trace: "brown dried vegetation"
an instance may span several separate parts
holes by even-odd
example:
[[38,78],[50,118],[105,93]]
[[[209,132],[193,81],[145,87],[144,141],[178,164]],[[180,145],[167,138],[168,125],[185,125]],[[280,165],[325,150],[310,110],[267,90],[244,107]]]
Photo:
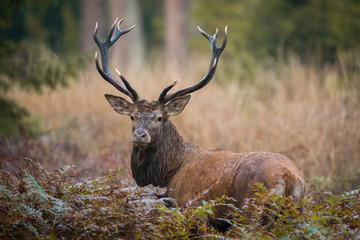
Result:
[[[347,79],[343,69],[334,67],[320,69],[302,65],[297,59],[291,59],[288,64],[269,69],[258,67],[255,76],[255,82],[248,84],[246,79],[241,79],[242,84],[238,84],[238,77],[231,79],[227,78],[220,65],[214,82],[201,91],[193,94],[189,104],[182,114],[171,119],[186,142],[212,149],[220,148],[235,152],[263,151],[284,153],[291,158],[303,173],[306,179],[321,176],[326,183],[354,178],[360,166],[360,102],[358,86],[359,76],[353,76],[352,83]],[[131,122],[128,118],[114,113],[104,97],[104,93],[119,93],[100,78],[92,65],[71,88],[47,93],[41,96],[17,93],[13,96],[34,114],[42,116],[43,122],[49,129],[59,129],[49,134],[63,141],[74,144],[90,157],[91,161],[108,165],[106,160],[99,159],[99,155],[115,145],[124,155],[124,160],[114,162],[110,168],[129,167],[128,161],[131,148]],[[174,74],[165,73],[154,65],[143,72],[128,70],[127,78],[145,99],[155,99],[160,89],[178,77]],[[201,78],[198,73],[198,65],[193,64],[194,69],[182,78],[178,88],[189,85]],[[67,159],[68,164],[74,164],[73,159]],[[34,158],[41,160],[41,156],[27,156]],[[206,60],[200,64],[206,69]]]

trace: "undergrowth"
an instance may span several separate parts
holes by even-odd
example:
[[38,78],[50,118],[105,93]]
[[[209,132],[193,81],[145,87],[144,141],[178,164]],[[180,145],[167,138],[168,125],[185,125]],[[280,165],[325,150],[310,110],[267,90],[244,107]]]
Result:
[[[312,187],[303,201],[295,201],[290,198],[273,195],[261,185],[254,187],[255,197],[247,200],[240,207],[230,204],[234,200],[224,197],[210,201],[202,201],[200,205],[193,205],[182,208],[174,207],[165,207],[164,200],[156,198],[167,190],[149,186],[144,188],[130,186],[114,181],[114,175],[86,179],[82,180],[77,178],[76,167],[71,165],[52,171],[45,170],[42,166],[29,160],[32,166],[16,171],[0,171],[0,239],[145,239],[189,239],[193,238],[208,239],[242,238],[259,239],[360,239],[360,195],[359,190],[337,195]],[[226,233],[220,233],[208,224],[208,216],[213,215],[215,206],[224,205],[232,210],[227,219],[233,223],[231,227]]]

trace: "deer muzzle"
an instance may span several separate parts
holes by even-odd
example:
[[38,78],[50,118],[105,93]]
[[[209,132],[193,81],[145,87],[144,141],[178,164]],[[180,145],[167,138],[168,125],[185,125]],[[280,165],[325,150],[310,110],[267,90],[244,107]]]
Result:
[[139,128],[134,131],[133,136],[132,142],[135,144],[146,144],[150,143],[151,139],[150,135],[149,134],[145,129]]

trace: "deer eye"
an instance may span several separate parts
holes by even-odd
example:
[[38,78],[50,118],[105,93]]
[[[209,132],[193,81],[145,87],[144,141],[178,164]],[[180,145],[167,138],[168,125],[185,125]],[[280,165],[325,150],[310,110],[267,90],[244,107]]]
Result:
[[131,115],[130,117],[133,122],[134,118],[134,117]]
[[157,119],[160,123],[162,121],[163,117],[158,117]]

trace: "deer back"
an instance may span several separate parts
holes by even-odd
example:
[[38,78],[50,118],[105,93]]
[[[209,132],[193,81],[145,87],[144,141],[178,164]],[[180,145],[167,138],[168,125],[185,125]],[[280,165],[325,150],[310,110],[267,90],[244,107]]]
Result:
[[223,195],[235,198],[240,205],[244,199],[254,196],[252,188],[256,183],[261,183],[276,194],[281,195],[293,196],[298,199],[303,198],[305,191],[305,184],[301,173],[292,161],[283,155],[274,153],[258,152],[238,154],[222,150],[208,150],[201,148],[194,149],[192,154],[183,163],[181,167],[169,183],[169,195],[174,198],[180,206],[184,205],[193,199],[214,199]]

